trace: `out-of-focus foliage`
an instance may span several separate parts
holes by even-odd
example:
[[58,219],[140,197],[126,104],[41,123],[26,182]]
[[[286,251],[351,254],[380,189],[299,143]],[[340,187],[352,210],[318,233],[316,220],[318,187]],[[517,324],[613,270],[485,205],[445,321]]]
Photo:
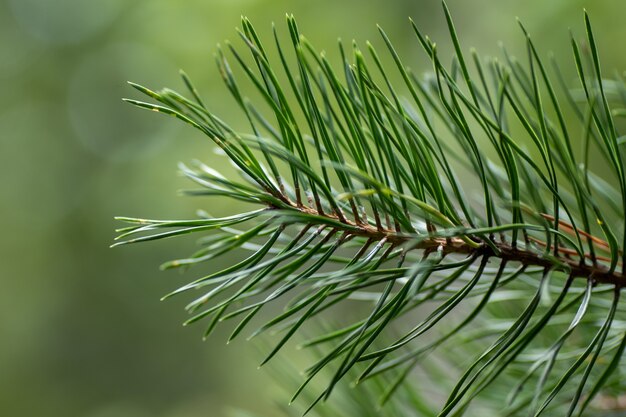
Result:
[[[156,263],[189,251],[178,243],[110,251],[114,214],[124,213],[166,218],[191,215],[199,202],[176,198],[175,192],[184,183],[173,175],[178,161],[198,158],[211,165],[217,160],[200,137],[165,120],[132,111],[119,100],[128,93],[125,80],[139,80],[148,85],[178,85],[178,68],[184,68],[213,102],[224,102],[223,115],[235,110],[213,65],[214,45],[236,26],[242,13],[265,29],[271,21],[282,22],[285,11],[295,14],[311,42],[319,47],[335,44],[335,38],[377,39],[376,22],[383,26],[406,61],[417,56],[407,21],[409,15],[434,39],[443,40],[445,28],[438,1],[329,1],[303,2],[250,0],[192,1],[154,0],[81,2],[77,0],[5,0],[0,3],[0,78],[3,99],[0,103],[0,214],[2,221],[0,315],[0,415],[91,416],[177,416],[226,415],[226,405],[235,403],[254,411],[270,409],[273,388],[258,381],[258,374],[250,371],[260,358],[241,342],[229,349],[200,343],[196,332],[177,327],[181,319],[179,303],[158,304],[160,295],[180,285],[186,279],[175,273],[146,275]],[[626,8],[622,1],[463,1],[449,1],[465,43],[491,55],[498,52],[497,40],[505,41],[513,52],[524,53],[514,17],[519,15],[544,53],[565,43],[570,25],[581,33],[580,10],[586,6],[595,19],[596,35],[604,50],[604,70],[626,68],[626,55],[619,53],[626,30],[621,20]],[[211,213],[219,216],[235,210],[226,203],[211,206]],[[440,41],[441,54],[450,53],[450,45]],[[427,62],[415,61],[413,67],[428,70]],[[557,58],[569,57],[569,51],[556,50]],[[245,123],[232,116],[227,118],[235,125]]]

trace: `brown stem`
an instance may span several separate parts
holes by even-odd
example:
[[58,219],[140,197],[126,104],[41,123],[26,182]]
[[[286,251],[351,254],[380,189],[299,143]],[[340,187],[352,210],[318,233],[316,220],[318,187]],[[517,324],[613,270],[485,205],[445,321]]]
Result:
[[[586,264],[583,259],[572,259],[569,253],[556,257],[545,257],[543,253],[525,249],[521,249],[505,242],[494,242],[497,252],[485,243],[481,243],[478,247],[473,247],[459,237],[428,237],[412,245],[412,249],[428,251],[440,251],[444,254],[471,254],[496,258],[508,261],[518,262],[527,266],[538,266],[567,272],[572,278],[583,278],[591,280],[595,283],[611,284],[619,288],[626,286],[626,276],[619,273],[602,264]],[[338,220],[347,225],[343,232],[349,235],[366,238],[371,242],[384,240],[395,246],[401,245],[415,241],[415,237],[400,233],[396,231],[372,226],[368,224],[356,223],[346,219],[339,219],[335,216],[325,212],[322,216]],[[290,208],[309,214],[320,215],[316,210],[309,207],[297,207],[292,204]]]

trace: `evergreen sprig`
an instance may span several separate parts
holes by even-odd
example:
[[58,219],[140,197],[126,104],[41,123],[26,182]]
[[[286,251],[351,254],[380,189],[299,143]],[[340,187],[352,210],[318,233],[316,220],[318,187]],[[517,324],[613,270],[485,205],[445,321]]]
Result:
[[[224,81],[251,128],[245,134],[234,129],[207,107],[185,73],[181,74],[191,98],[166,89],[157,92],[131,82],[132,86],[160,104],[125,99],[134,105],[181,119],[210,137],[242,175],[240,179],[226,177],[205,165],[181,166],[182,173],[199,186],[189,195],[226,196],[261,208],[220,219],[201,212],[198,219],[175,221],[119,218],[132,225],[120,230],[119,245],[212,230],[201,242],[202,248],[190,257],[166,263],[163,268],[187,267],[236,251],[247,255],[235,264],[199,278],[165,297],[192,291],[200,294],[187,307],[192,316],[186,324],[209,318],[205,338],[220,321],[237,321],[230,339],[240,335],[266,305],[282,303],[284,311],[254,330],[252,337],[274,329],[282,336],[263,362],[267,362],[310,320],[353,299],[368,301],[372,307],[362,319],[342,324],[303,342],[303,346],[326,347],[319,360],[310,367],[294,399],[321,370],[333,369],[324,390],[312,403],[328,398],[338,382],[355,371],[358,382],[377,377],[387,378],[380,397],[385,403],[417,366],[432,367],[425,359],[433,350],[464,369],[442,404],[431,404],[441,416],[463,414],[477,396],[511,415],[538,415],[562,406],[567,415],[582,415],[598,394],[623,385],[617,376],[626,339],[619,294],[625,282],[626,175],[619,120],[626,112],[626,88],[619,78],[604,81],[590,21],[586,13],[587,51],[572,39],[571,45],[579,80],[578,90],[569,90],[555,62],[548,68],[522,25],[528,56],[523,63],[504,52],[504,60],[483,60],[473,51],[465,57],[446,4],[444,10],[455,53],[450,67],[441,62],[436,45],[411,22],[417,40],[432,63],[432,74],[422,79],[409,70],[382,29],[388,64],[368,42],[365,49],[338,44],[343,66],[337,69],[301,35],[293,16],[286,17],[291,47],[285,47],[273,31],[278,60],[273,63],[249,20],[243,18],[240,33],[249,57],[230,44],[217,52],[216,61]],[[238,83],[237,70],[248,79],[262,103],[256,105]],[[599,157],[606,171],[593,173],[589,164]],[[392,85],[392,72],[403,82]]]

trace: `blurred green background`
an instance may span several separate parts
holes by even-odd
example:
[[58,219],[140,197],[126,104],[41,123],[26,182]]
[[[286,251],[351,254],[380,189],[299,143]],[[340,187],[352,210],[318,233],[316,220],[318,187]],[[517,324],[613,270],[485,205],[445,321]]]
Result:
[[[217,215],[237,211],[231,202],[178,198],[176,191],[186,184],[176,173],[176,162],[199,159],[219,168],[224,164],[205,138],[178,122],[130,107],[119,98],[135,95],[125,82],[130,79],[155,88],[166,86],[182,89],[177,70],[184,67],[211,107],[227,119],[241,125],[212,62],[216,44],[228,37],[237,43],[236,27],[242,14],[248,16],[269,42],[273,20],[284,33],[284,12],[295,13],[302,31],[318,48],[333,51],[337,37],[380,43],[375,24],[384,27],[407,62],[414,68],[428,69],[407,21],[408,15],[446,51],[450,48],[439,0],[332,1],[242,0],[102,0],[95,2],[72,0],[1,0],[0,5],[0,174],[0,217],[2,225],[0,253],[0,415],[5,416],[169,417],[228,416],[235,407],[271,415],[276,386],[264,371],[255,370],[260,356],[252,346],[241,341],[226,348],[222,333],[202,343],[200,327],[183,328],[185,297],[161,303],[160,296],[195,276],[193,270],[184,276],[176,272],[159,272],[157,265],[170,258],[186,254],[194,242],[170,241],[111,250],[115,215],[167,218],[191,217],[199,207]],[[570,67],[568,28],[583,37],[582,10],[585,6],[592,16],[606,72],[626,69],[624,49],[626,3],[622,0],[448,0],[465,48],[476,47],[482,54],[498,54],[498,40],[519,56],[524,54],[524,43],[514,17],[522,18],[544,55],[553,50],[564,67]]]

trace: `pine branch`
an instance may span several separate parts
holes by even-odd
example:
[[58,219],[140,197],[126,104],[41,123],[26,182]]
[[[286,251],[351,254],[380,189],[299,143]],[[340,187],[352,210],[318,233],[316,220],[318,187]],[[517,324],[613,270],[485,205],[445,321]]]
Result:
[[[299,207],[290,202],[291,209],[301,214],[324,218],[320,224],[334,222],[335,230],[343,232],[345,236],[358,236],[373,242],[385,241],[394,246],[410,245],[412,250],[420,250],[427,254],[433,252],[438,252],[444,256],[450,254],[473,255],[479,257],[498,258],[504,261],[518,262],[527,266],[537,266],[553,270],[563,271],[573,278],[583,278],[589,280],[594,284],[611,284],[619,289],[626,284],[626,279],[620,272],[612,271],[604,265],[598,264],[597,260],[610,262],[609,258],[597,256],[586,253],[579,259],[571,259],[579,255],[575,251],[561,247],[558,257],[548,256],[535,250],[526,250],[501,242],[495,242],[492,247],[472,236],[481,234],[482,230],[448,230],[443,234],[430,233],[428,237],[421,238],[382,228],[378,229],[368,224],[357,224],[346,219],[342,220],[330,214],[318,214],[315,209],[303,206]],[[593,241],[594,245],[605,248],[609,245],[599,238],[578,230],[577,232]],[[537,239],[530,239],[539,246],[546,247],[546,243]],[[511,224],[509,228],[515,227],[533,229],[528,225],[517,225]],[[596,259],[593,264],[584,263],[583,259]],[[469,243],[460,237],[469,237],[475,239]],[[561,221],[561,226],[572,229],[567,223]],[[268,210],[275,210],[279,208],[269,206]],[[484,232],[495,232],[490,229]]]
[[[619,120],[626,112],[626,87],[621,80],[604,81],[589,18],[585,15],[589,55],[571,41],[581,91],[554,88],[567,86],[557,66],[551,76],[524,27],[528,57],[523,64],[504,51],[504,61],[483,61],[474,51],[467,60],[447,8],[443,6],[456,57],[448,68],[440,60],[436,45],[412,23],[417,40],[432,63],[432,74],[421,80],[408,69],[381,28],[380,32],[402,90],[397,87],[383,60],[368,42],[365,53],[354,43],[351,53],[339,42],[342,66],[339,71],[300,34],[294,17],[287,17],[291,56],[274,31],[278,62],[273,63],[248,19],[243,19],[240,36],[250,56],[246,58],[231,44],[226,47],[239,68],[235,71],[221,48],[215,58],[225,83],[251,128],[244,134],[231,127],[209,109],[187,76],[181,74],[191,99],[168,89],[157,92],[136,84],[130,85],[159,104],[126,99],[134,105],[178,118],[202,132],[219,147],[241,175],[241,180],[225,176],[200,163],[180,170],[200,188],[186,192],[192,196],[227,197],[257,206],[257,210],[217,219],[203,212],[194,220],[159,220],[120,218],[132,225],[119,230],[118,245],[211,231],[193,256],[166,263],[163,268],[186,267],[203,263],[232,252],[247,254],[241,261],[203,276],[166,296],[197,290],[203,293],[188,305],[190,324],[210,317],[205,337],[222,321],[238,319],[230,339],[237,337],[258,318],[263,307],[283,301],[284,311],[255,330],[253,336],[273,330],[283,334],[263,363],[269,360],[311,320],[351,299],[369,300],[370,311],[361,319],[338,326],[304,342],[304,346],[330,346],[308,371],[296,397],[325,369],[334,370],[321,394],[312,403],[327,399],[340,381],[358,369],[358,383],[397,370],[397,376],[380,397],[385,403],[418,365],[436,373],[423,360],[433,349],[450,360],[459,356],[453,347],[462,346],[464,356],[475,358],[438,409],[438,415],[461,415],[477,399],[489,399],[499,410],[510,386],[510,416],[524,411],[536,415],[561,407],[570,415],[581,415],[605,386],[623,386],[614,373],[623,371],[620,359],[626,340],[619,295],[625,282],[626,174]],[[601,176],[591,170],[591,155],[600,155],[608,171]],[[243,91],[237,80],[243,74],[254,91]],[[577,119],[569,120],[561,102],[563,96]],[[400,324],[399,336],[390,335],[393,323]],[[254,92],[262,102],[261,106],[245,95]],[[410,314],[427,305],[426,316]],[[595,381],[585,398],[586,380]],[[581,145],[572,138],[583,136]]]

